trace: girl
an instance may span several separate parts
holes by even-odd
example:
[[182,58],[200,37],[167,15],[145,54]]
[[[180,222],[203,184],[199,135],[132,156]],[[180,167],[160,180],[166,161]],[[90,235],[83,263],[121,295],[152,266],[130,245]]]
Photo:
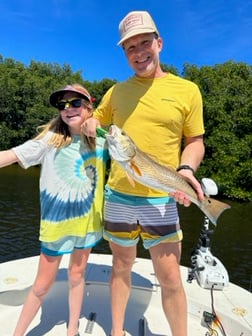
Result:
[[58,109],[59,115],[46,125],[39,127],[42,129],[38,136],[14,148],[0,152],[0,168],[17,162],[25,169],[34,165],[41,164],[40,185],[40,192],[41,214],[40,231],[41,251],[36,279],[25,302],[14,332],[14,336],[23,336],[28,327],[38,311],[46,294],[54,283],[62,256],[67,253],[71,253],[68,276],[69,280],[69,318],[67,332],[67,336],[78,336],[78,322],[81,312],[84,289],[84,273],[91,250],[102,238],[102,220],[103,192],[106,162],[108,158],[108,152],[103,138],[97,138],[96,144],[89,142],[87,137],[81,136],[81,126],[93,113],[92,99],[88,91],[83,87],[77,84],[73,84],[50,94],[50,104]]

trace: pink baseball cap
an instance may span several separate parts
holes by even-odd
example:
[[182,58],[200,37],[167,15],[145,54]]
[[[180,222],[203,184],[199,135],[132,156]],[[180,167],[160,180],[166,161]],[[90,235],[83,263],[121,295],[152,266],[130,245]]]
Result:
[[77,86],[68,85],[63,88],[54,92],[51,94],[49,99],[50,103],[52,106],[57,107],[57,104],[60,98],[61,99],[63,97],[66,92],[74,92],[79,94],[82,98],[91,103],[92,103],[93,99],[88,92],[88,91],[81,87]]

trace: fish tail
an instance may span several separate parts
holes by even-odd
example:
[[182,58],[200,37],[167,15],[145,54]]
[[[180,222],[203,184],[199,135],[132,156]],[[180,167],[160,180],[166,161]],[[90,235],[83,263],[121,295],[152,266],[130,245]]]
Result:
[[213,199],[209,197],[206,197],[204,201],[202,202],[200,207],[201,209],[210,220],[213,224],[217,225],[217,222],[218,218],[224,210],[231,208],[231,206],[230,205],[220,201]]

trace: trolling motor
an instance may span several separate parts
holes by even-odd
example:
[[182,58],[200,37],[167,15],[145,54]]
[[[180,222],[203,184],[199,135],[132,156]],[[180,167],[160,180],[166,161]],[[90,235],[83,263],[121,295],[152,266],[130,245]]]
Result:
[[[225,267],[220,260],[213,255],[210,250],[210,236],[214,231],[209,229],[209,218],[205,216],[198,243],[197,247],[193,251],[191,255],[191,268],[189,268],[188,276],[187,280],[190,284],[195,277],[197,281],[202,288],[208,289],[212,289],[221,290],[228,285],[229,281],[229,277],[227,271]],[[202,188],[206,196],[216,195],[218,193],[218,189],[216,183],[211,179],[207,178],[203,178],[201,182]]]

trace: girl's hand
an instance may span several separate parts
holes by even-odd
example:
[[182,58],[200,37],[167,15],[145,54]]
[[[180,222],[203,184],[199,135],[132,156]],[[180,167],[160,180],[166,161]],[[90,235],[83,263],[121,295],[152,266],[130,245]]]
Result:
[[96,136],[96,128],[101,126],[100,125],[99,121],[95,118],[93,117],[89,117],[81,126],[81,132],[88,137],[92,137],[95,138]]
[[10,149],[9,150],[5,150],[0,152],[0,168],[11,165],[12,164],[18,162],[18,159],[14,151]]

